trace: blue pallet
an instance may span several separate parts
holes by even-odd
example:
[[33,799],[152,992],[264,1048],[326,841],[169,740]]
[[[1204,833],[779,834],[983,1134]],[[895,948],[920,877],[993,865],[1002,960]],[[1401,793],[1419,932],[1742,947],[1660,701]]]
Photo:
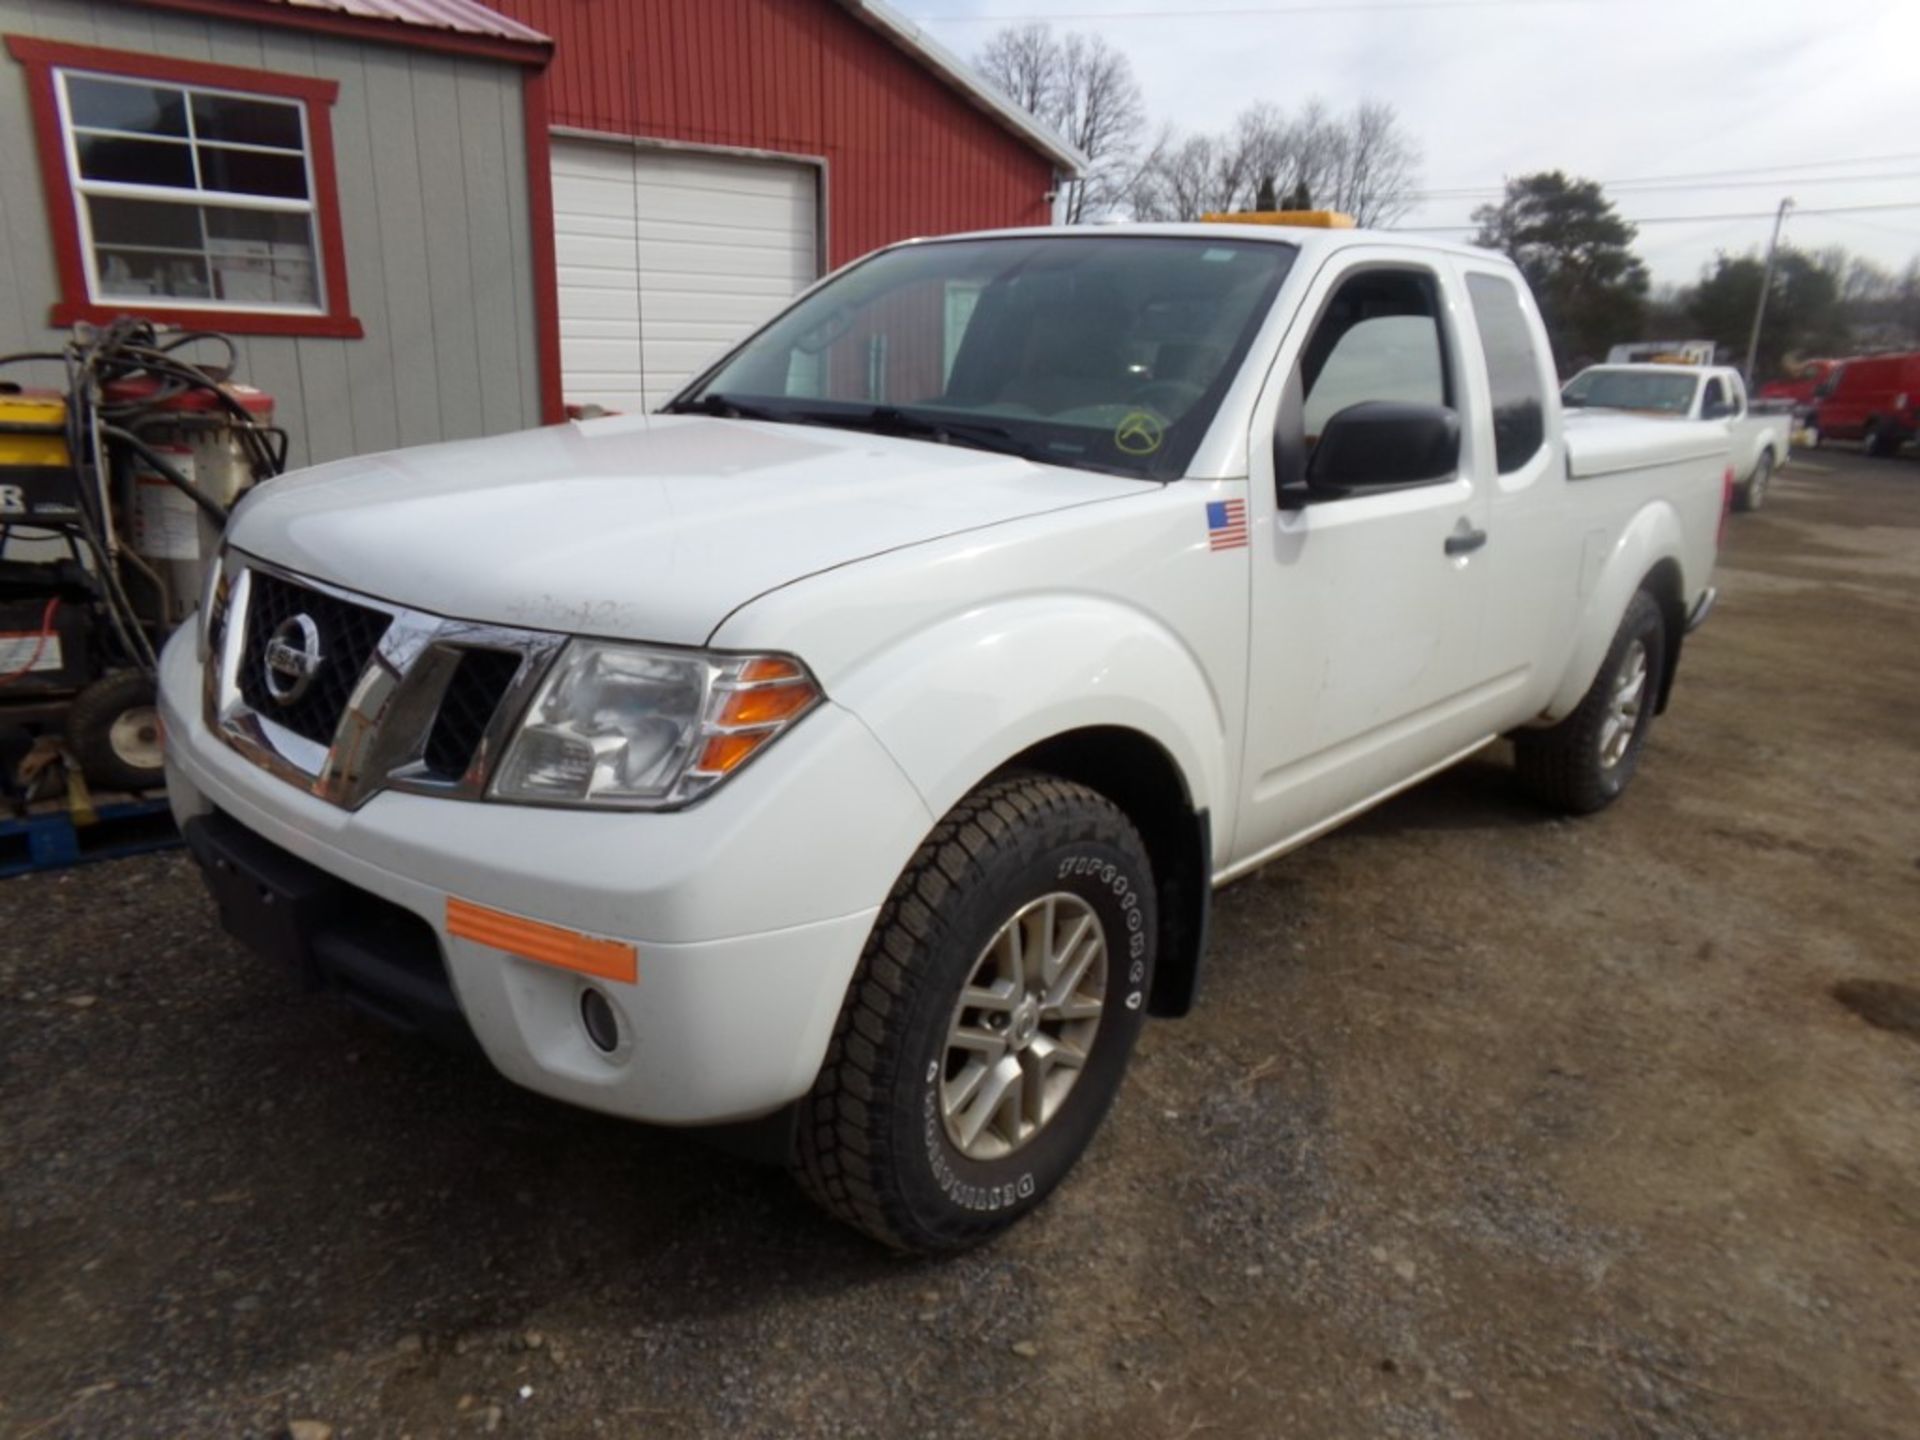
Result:
[[0,879],[172,848],[182,843],[165,799],[132,799],[96,805],[94,823],[77,826],[66,808],[48,809],[0,819]]

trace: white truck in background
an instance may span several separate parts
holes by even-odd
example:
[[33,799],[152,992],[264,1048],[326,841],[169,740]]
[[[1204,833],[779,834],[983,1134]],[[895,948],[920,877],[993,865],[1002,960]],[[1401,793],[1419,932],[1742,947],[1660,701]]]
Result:
[[1661,363],[1591,365],[1570,379],[1562,390],[1562,404],[1571,410],[1616,410],[1696,421],[1718,421],[1726,427],[1735,480],[1734,505],[1745,512],[1760,509],[1774,473],[1789,460],[1794,418],[1789,410],[1761,410],[1750,403],[1740,372],[1727,366]]
[[1706,616],[1729,473],[1725,425],[1608,415],[1565,434],[1547,340],[1520,274],[1496,253],[1361,231],[1198,225],[1016,231],[903,244],[826,279],[694,382],[666,410],[338,462],[262,486],[238,508],[199,624],[168,646],[161,679],[171,800],[230,932],[384,1019],[475,1041],[504,1076],[559,1100],[661,1125],[755,1124],[828,1211],[893,1247],[933,1252],[979,1242],[1046,1199],[1086,1148],[1114,1097],[1144,1018],[1185,1014],[1197,991],[1212,892],[1505,735],[1523,779],[1550,808],[1580,814],[1611,804],[1634,774],[1690,629]]
[[1653,340],[1613,345],[1608,351],[1606,363],[1610,365],[1653,363],[1708,366],[1714,363],[1717,347],[1713,340],[1697,339],[1693,340]]

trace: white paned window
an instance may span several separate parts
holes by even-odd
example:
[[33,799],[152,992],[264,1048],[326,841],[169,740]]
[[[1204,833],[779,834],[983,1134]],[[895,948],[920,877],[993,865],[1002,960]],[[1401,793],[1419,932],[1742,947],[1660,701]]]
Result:
[[55,74],[64,145],[90,299],[96,303],[313,315],[326,311],[307,108],[298,100],[60,69]]

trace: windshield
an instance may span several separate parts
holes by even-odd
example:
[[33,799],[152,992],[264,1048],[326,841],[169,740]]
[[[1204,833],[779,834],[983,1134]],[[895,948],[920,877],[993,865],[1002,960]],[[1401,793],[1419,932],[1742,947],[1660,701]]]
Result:
[[1620,409],[1684,415],[1689,411],[1698,378],[1691,374],[1633,370],[1589,369],[1576,376],[1563,390],[1563,402],[1569,406]]
[[880,430],[1019,454],[1037,461],[1164,479],[1182,475],[1297,251],[1276,242],[1105,234],[1011,237],[922,243],[881,253],[820,288],[748,341],[665,409]]

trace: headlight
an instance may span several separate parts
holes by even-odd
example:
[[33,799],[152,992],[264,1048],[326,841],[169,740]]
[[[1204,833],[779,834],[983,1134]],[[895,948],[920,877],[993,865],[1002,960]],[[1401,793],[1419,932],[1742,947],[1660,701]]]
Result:
[[823,695],[805,667],[790,657],[722,655],[583,640],[571,640],[534,697],[492,785],[493,799],[524,802],[659,810],[686,804],[718,785],[819,702]]

